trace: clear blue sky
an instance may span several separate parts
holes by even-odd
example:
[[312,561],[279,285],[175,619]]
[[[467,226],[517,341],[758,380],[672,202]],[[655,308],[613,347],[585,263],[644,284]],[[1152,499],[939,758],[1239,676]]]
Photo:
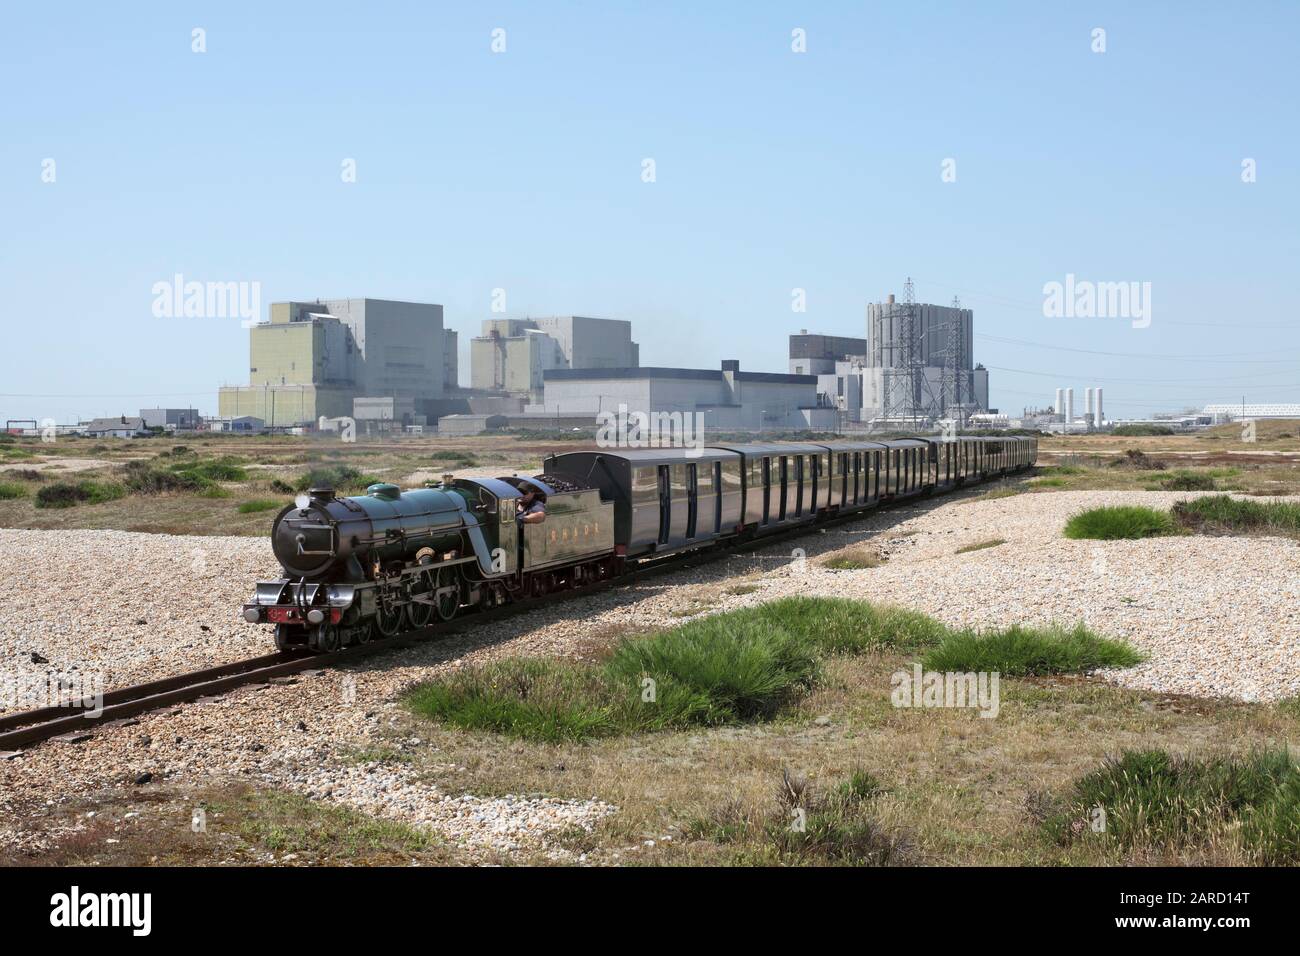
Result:
[[[571,313],[632,319],[644,364],[711,367],[732,356],[752,370],[785,370],[787,334],[798,329],[863,336],[865,307],[914,277],[919,300],[974,308],[977,359],[991,367],[992,403],[1006,410],[1049,402],[1056,385],[1104,385],[1108,414],[1136,414],[1208,401],[1300,401],[1300,339],[1294,282],[1300,251],[1300,3],[647,3],[254,3],[6,4],[0,11],[0,273],[6,327],[0,416],[68,420],[187,402],[214,413],[217,385],[247,382],[247,334],[236,319],[155,318],[151,286],[178,273],[197,281],[260,281],[263,301],[361,295],[442,303],[464,346],[490,312],[492,288],[506,288],[508,315]],[[1121,319],[1045,319],[1042,286],[1069,273],[1097,281],[1151,281],[1153,322],[1142,330]],[[191,53],[192,28],[206,29],[207,53]],[[794,287],[807,289],[807,313],[790,311]],[[1242,159],[1256,160],[1258,182],[1241,183]],[[491,53],[491,30],[505,28],[507,52]],[[791,52],[793,28],[806,29],[807,53]],[[343,159],[357,160],[357,182],[340,180]],[[941,182],[943,159],[956,159],[957,182]],[[1106,29],[1106,53],[1092,52],[1093,28]],[[642,159],[655,159],[657,182],[642,182]],[[56,160],[56,182],[41,182],[43,159]]]

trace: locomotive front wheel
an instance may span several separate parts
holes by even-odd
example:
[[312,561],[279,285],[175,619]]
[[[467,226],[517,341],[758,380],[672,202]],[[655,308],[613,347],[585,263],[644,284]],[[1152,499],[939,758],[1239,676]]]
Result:
[[340,646],[341,642],[340,632],[338,628],[328,624],[321,624],[312,631],[309,641],[311,647],[316,650],[326,652],[337,650]]

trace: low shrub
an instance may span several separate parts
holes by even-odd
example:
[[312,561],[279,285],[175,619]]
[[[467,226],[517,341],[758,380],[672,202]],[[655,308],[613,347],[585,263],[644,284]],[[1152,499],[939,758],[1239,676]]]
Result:
[[329,487],[340,493],[361,491],[380,480],[376,477],[364,474],[352,466],[338,464],[336,465],[323,465],[312,468],[300,476],[293,489],[298,492],[308,490],[314,487]]
[[276,500],[262,499],[241,503],[238,507],[239,513],[245,514],[262,512],[275,509],[282,507],[283,503]]
[[1201,472],[1185,470],[1178,470],[1160,482],[1161,488],[1165,490],[1188,491],[1211,491],[1216,489],[1217,485],[1214,476]]
[[109,482],[100,482],[89,480],[82,480],[76,482],[60,481],[43,486],[37,492],[35,502],[36,508],[61,508],[72,507],[81,503],[98,504],[124,497],[125,491],[121,485]]
[[1175,431],[1172,427],[1147,424],[1130,424],[1117,426],[1112,429],[1112,435],[1128,437],[1149,437],[1174,435]]

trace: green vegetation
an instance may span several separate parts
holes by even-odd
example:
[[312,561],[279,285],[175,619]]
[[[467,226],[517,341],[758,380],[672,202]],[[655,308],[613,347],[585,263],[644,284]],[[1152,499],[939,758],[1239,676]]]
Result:
[[945,672],[997,672],[1005,676],[1029,676],[1065,673],[1081,673],[1104,667],[1132,667],[1144,657],[1127,643],[1099,636],[1079,625],[1069,630],[1058,627],[1043,629],[1014,626],[984,635],[973,631],[962,631],[949,634],[940,645],[926,653],[922,663],[926,670]]
[[431,456],[434,463],[449,465],[460,465],[466,467],[477,467],[479,463],[473,455],[466,453],[454,451],[437,451]]
[[242,503],[237,507],[240,514],[247,514],[261,512],[280,508],[283,504],[281,501],[269,499],[259,499]]
[[[1172,755],[1163,749],[1125,751],[1120,757],[1108,759],[1100,769],[1077,780],[1061,807],[1042,822],[1046,834],[1059,845],[1095,839],[1128,850],[1138,848],[1180,852],[1190,848],[1209,849],[1222,844],[1235,845],[1258,865],[1294,865],[1300,861],[1300,770],[1285,749],[1261,749],[1242,756],[1214,756],[1203,758]],[[1104,828],[1098,833],[1089,825],[1097,814],[1096,807],[1104,811]]]
[[347,859],[363,854],[390,854],[406,860],[413,853],[429,850],[434,842],[424,832],[404,824],[372,817],[353,810],[283,791],[260,791],[217,799],[208,809],[213,815],[232,820],[239,837],[251,844],[273,852]]
[[996,538],[978,542],[957,549],[954,553],[958,555],[995,547],[999,546],[1006,543],[1005,539]]
[[87,480],[73,482],[56,482],[42,487],[37,491],[35,503],[36,508],[68,508],[81,503],[98,504],[117,499],[126,495],[123,486],[112,483]]
[[1111,506],[1091,509],[1074,515],[1067,522],[1064,533],[1067,538],[1105,540],[1136,539],[1177,533],[1177,527],[1169,514],[1144,506]]
[[931,669],[998,670],[1008,674],[1033,674],[1130,665],[1141,658],[1126,645],[1100,638],[1080,627],[1072,631],[1014,628],[989,634],[955,633],[922,613],[845,599],[796,597],[691,621],[658,635],[628,638],[616,644],[608,658],[597,664],[534,658],[508,659],[452,673],[412,690],[407,702],[416,713],[460,728],[491,731],[530,740],[550,742],[771,719],[817,684],[824,657],[933,649],[924,666]]
[[1226,495],[1214,495],[1176,503],[1171,512],[1174,520],[1182,527],[1200,533],[1229,533],[1234,532],[1294,535],[1300,533],[1300,504],[1285,502],[1261,502],[1236,498]]
[[1146,424],[1117,425],[1110,434],[1126,437],[1143,437],[1170,436],[1175,434],[1175,430],[1171,427]]
[[883,866],[911,863],[913,852],[907,841],[883,828],[874,818],[874,799],[884,792],[872,774],[859,770],[844,781],[824,792],[815,791],[805,778],[784,771],[775,812],[746,813],[742,804],[733,801],[711,817],[694,821],[686,827],[686,838],[734,845],[742,857],[741,862],[822,865]]
[[301,475],[293,487],[294,491],[305,491],[315,487],[331,487],[338,493],[365,491],[366,487],[379,481],[379,478],[366,474],[346,464],[317,465]]
[[27,487],[17,482],[4,481],[0,481],[0,500],[10,500],[25,497],[28,493]]
[[1183,468],[1174,472],[1160,481],[1160,487],[1164,490],[1189,491],[1211,491],[1217,488],[1215,477],[1205,471],[1190,471]]
[[595,665],[545,659],[508,659],[477,669],[466,669],[414,689],[408,701],[417,713],[464,728],[486,730],[541,741],[579,740],[616,734],[711,725],[770,718],[812,686],[819,674],[818,657],[828,654],[855,654],[882,648],[910,649],[937,643],[945,632],[942,625],[919,613],[842,599],[791,598],[689,622],[660,635],[623,639],[603,663]]

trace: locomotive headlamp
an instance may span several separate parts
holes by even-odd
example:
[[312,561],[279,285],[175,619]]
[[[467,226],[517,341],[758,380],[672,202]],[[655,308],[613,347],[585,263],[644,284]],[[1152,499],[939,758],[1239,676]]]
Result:
[[307,494],[299,494],[295,499],[295,504],[297,508],[304,511],[309,508],[311,500]]

